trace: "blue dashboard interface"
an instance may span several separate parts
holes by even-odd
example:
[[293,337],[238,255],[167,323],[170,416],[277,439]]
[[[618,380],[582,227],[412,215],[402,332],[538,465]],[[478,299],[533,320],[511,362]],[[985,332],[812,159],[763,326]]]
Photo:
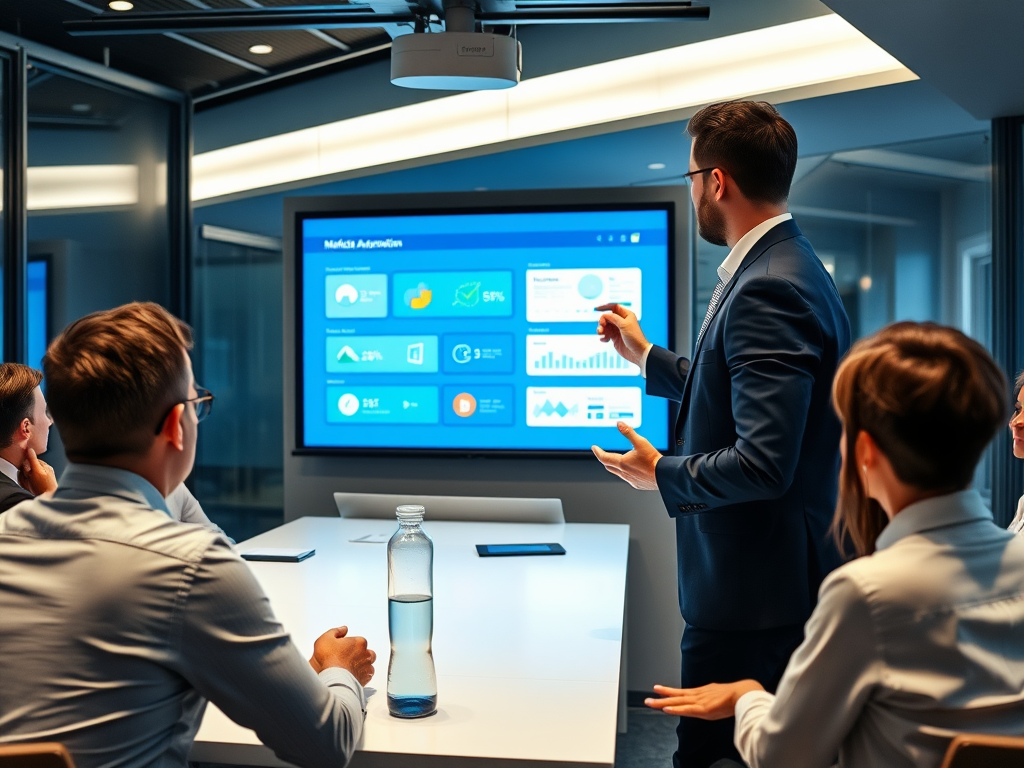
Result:
[[670,316],[670,211],[658,208],[638,210],[431,214],[318,218],[300,217],[301,365],[300,446],[312,448],[360,448],[482,450],[588,450],[594,444],[617,450],[629,447],[615,423],[626,421],[664,451],[669,433],[667,401],[647,395],[639,368],[619,357],[596,333],[599,305],[616,302],[635,312],[648,339],[659,346],[668,344]]

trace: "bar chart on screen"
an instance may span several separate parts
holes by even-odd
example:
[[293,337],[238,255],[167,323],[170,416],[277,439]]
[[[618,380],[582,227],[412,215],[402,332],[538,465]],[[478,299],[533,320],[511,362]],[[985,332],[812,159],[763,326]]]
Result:
[[528,335],[526,339],[526,373],[531,376],[640,376],[639,367],[623,359],[610,344],[603,342],[594,334],[582,335]]

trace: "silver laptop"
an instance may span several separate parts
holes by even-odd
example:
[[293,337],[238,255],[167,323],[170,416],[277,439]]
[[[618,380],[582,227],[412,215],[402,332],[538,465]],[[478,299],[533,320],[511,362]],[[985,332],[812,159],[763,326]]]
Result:
[[525,523],[546,523],[561,524],[565,522],[561,500],[556,498],[518,498],[352,493],[335,492],[334,497],[340,516],[345,518],[396,519],[396,506],[415,504],[425,506],[425,520],[506,522]]

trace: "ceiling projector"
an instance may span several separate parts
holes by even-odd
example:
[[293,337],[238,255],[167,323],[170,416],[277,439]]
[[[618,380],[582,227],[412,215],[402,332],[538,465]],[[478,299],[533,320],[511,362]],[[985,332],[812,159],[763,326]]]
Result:
[[458,91],[507,89],[518,84],[521,74],[521,47],[517,39],[488,32],[478,32],[474,2],[470,0],[444,0],[444,32],[422,32],[395,37],[392,43],[391,62],[391,82],[396,85],[410,88]]
[[462,91],[507,89],[519,84],[521,73],[521,46],[515,38],[483,32],[447,32],[402,35],[393,39],[391,55],[391,82],[396,85],[409,88]]

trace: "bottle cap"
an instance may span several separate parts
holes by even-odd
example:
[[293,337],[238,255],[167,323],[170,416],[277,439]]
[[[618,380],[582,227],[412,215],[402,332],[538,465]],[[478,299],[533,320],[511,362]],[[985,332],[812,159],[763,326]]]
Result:
[[425,508],[420,505],[403,505],[397,507],[396,511],[399,522],[413,522],[422,521],[425,513]]

